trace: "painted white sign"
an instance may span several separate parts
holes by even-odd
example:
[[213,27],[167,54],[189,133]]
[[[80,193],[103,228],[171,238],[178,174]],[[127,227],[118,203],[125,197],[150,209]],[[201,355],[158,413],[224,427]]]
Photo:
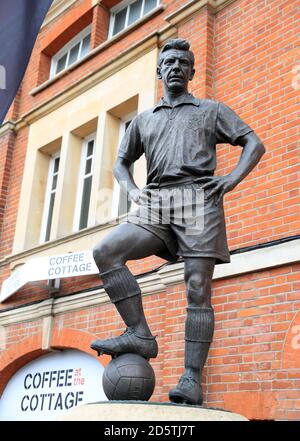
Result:
[[1,290],[0,302],[4,301],[28,282],[47,280],[69,277],[97,274],[99,271],[93,258],[92,250],[42,257],[30,260],[3,282]]
[[107,400],[102,387],[102,376],[105,368],[93,357],[80,351],[66,350],[45,355],[21,368],[11,379],[5,389],[0,401],[0,421],[37,421],[56,420],[60,418],[62,413],[73,407],[84,404]]

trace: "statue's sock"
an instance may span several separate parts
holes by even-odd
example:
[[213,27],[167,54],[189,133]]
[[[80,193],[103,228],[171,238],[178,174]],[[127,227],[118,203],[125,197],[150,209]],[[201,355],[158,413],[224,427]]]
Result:
[[214,329],[214,312],[212,308],[188,307],[187,310],[187,314],[185,330],[185,366],[186,370],[193,372],[200,377],[207,357],[211,341],[212,341]]
[[144,313],[140,288],[135,278],[126,266],[122,266],[115,269],[110,270],[100,274],[104,288],[111,300],[115,305],[119,313],[127,326],[133,328],[137,335],[151,336],[151,332],[146,321],[145,315]]

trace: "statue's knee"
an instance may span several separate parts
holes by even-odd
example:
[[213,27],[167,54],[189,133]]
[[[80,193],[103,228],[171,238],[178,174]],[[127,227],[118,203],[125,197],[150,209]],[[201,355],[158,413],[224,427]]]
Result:
[[97,245],[93,250],[93,256],[100,273],[110,270],[115,267],[118,267],[124,265],[126,261],[120,254],[113,246],[114,245],[104,242]]
[[199,273],[190,278],[187,284],[187,296],[188,304],[191,306],[206,307],[210,307],[211,288],[210,290],[211,281],[206,277],[202,277]]
[[104,244],[98,244],[93,250],[93,257],[98,268],[101,273],[102,270],[102,272],[106,270],[109,266],[110,262],[110,247]]
[[191,289],[187,289],[187,298],[189,306],[200,307],[209,307],[210,305],[210,296],[205,292],[201,290],[197,290],[195,291]]

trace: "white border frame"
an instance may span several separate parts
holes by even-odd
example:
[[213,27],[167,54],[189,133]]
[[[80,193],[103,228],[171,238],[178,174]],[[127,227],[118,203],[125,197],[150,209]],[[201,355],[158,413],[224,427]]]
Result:
[[[51,188],[53,180],[53,175],[55,160],[61,156],[61,152],[59,149],[59,151],[52,155],[51,155],[49,163],[48,172],[47,183],[45,193],[45,198],[44,203],[42,220],[40,236],[40,244],[42,244],[46,243],[45,237],[47,225],[49,210],[49,206],[51,194]],[[60,169],[60,164],[59,164],[55,194],[56,195],[58,181],[59,177]],[[55,199],[54,201],[54,205],[55,207]],[[50,238],[51,236],[51,230],[50,232]],[[51,240],[49,237],[49,241]],[[54,207],[53,208],[54,211]]]
[[[66,70],[78,61],[83,59],[84,57],[80,58],[80,54],[82,49],[82,43],[84,39],[87,35],[91,34],[92,29],[92,25],[89,25],[79,33],[73,38],[62,48],[52,57],[51,62],[50,74],[49,79],[51,79],[58,75],[62,72]],[[79,53],[79,57],[72,65],[68,66],[69,56],[70,56],[70,52],[73,46],[75,46],[79,41],[80,43]],[[66,67],[63,70],[56,74],[56,70],[58,61],[61,57],[65,55],[67,53]]]
[[[137,20],[129,25],[128,26],[129,10],[129,6],[133,3],[137,1],[138,0],[123,0],[122,2],[112,8],[111,7],[110,14],[109,31],[108,35],[108,39],[114,37],[126,29],[130,26],[134,25],[137,21],[151,13],[155,9],[160,5],[160,0],[156,0],[157,4],[156,4],[155,8],[151,9],[147,14],[144,14],[145,0],[143,0],[142,6],[141,15]],[[116,14],[127,7],[125,25],[123,29],[114,35],[113,32],[115,22],[115,18]]]
[[[83,187],[85,174],[84,173],[85,169],[86,155],[87,150],[89,141],[94,140],[94,145],[92,161],[91,175],[93,181],[94,170],[96,147],[97,132],[93,132],[93,133],[84,138],[82,147],[81,152],[80,164],[78,181],[77,188],[76,202],[75,207],[73,227],[73,232],[77,232],[80,231],[79,226],[81,207]],[[88,222],[87,229],[89,225],[89,213],[88,215]]]

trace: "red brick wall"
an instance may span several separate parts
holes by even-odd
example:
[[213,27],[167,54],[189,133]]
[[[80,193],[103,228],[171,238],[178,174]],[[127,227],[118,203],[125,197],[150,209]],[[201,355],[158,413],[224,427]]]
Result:
[[1,154],[0,173],[0,231],[2,230],[2,226],[4,221],[4,216],[5,212],[8,189],[10,181],[10,177],[12,166],[12,159],[13,149],[15,141],[15,136],[14,132],[10,129],[5,135],[0,138],[0,150]]
[[[267,152],[260,164],[234,191],[225,197],[225,206],[230,250],[299,234],[299,176],[297,146],[299,128],[296,107],[299,91],[294,76],[299,57],[296,41],[298,16],[293,0],[238,0],[214,15],[206,8],[178,27],[178,35],[191,41],[196,59],[196,76],[190,89],[197,97],[207,97],[225,102],[256,130],[266,146]],[[216,313],[216,332],[203,378],[205,385],[205,404],[214,407],[223,407],[257,419],[300,419],[300,390],[298,329],[300,329],[299,266],[286,265],[280,268],[214,281],[213,305]],[[107,28],[107,21],[100,7],[91,8],[90,1],[81,0],[41,31],[18,96],[8,115],[12,120],[18,118],[100,67],[153,31],[166,25],[164,17],[182,6],[182,1],[165,0],[166,10],[34,96],[29,93],[47,75],[39,67],[41,50],[48,48],[57,40],[58,32],[72,28],[72,23],[93,13],[93,47],[102,42]],[[183,360],[183,335],[186,300],[184,285],[172,285],[167,291],[145,297],[145,308],[153,333],[157,334],[160,347],[159,357],[153,363],[157,376],[157,384],[153,400],[167,401],[167,392],[176,382],[182,370]],[[12,134],[0,138],[1,157],[0,162],[0,254],[2,258],[11,253],[24,166],[29,128],[19,130],[15,140]],[[121,321],[111,304],[55,317],[52,346],[73,347],[89,352],[89,341],[96,336],[104,338],[124,330]],[[0,352],[1,389],[16,369],[42,353],[41,344],[42,320],[7,327],[7,347]],[[49,298],[48,290],[28,284],[1,306],[2,310]],[[238,160],[240,148],[223,145],[218,147],[218,174],[228,174]],[[101,284],[98,277],[63,279],[60,296]],[[135,275],[158,267],[163,261],[154,257],[129,264]],[[1,279],[8,277],[10,270],[8,265],[0,267]]]
[[[5,210],[3,214],[3,219],[0,232],[0,238],[1,242],[0,249],[0,256],[3,257],[11,254],[14,236],[20,193],[22,182],[24,165],[26,153],[26,149],[28,137],[28,128],[26,127],[18,132],[16,136],[14,145],[11,145],[11,141],[5,142],[5,137],[0,139],[0,143],[3,143],[3,149],[6,149],[6,154],[1,155],[0,167],[6,168],[6,182],[1,181],[3,193],[6,195],[5,206]],[[11,168],[7,168],[10,162]],[[9,134],[10,138],[15,135]]]
[[[229,225],[229,244],[234,248],[292,235],[299,231],[299,156],[296,149],[299,136],[299,92],[293,85],[293,69],[299,60],[299,51],[294,37],[298,19],[294,2],[288,1],[256,1],[249,2],[239,1],[222,11],[216,17],[215,48],[215,98],[232,106],[253,128],[263,140],[267,152],[258,166],[238,187],[235,192],[227,196],[226,203],[227,221]],[[233,167],[238,153],[234,147],[229,149],[225,147],[220,153],[219,172],[226,173]]]
[[106,40],[108,35],[109,19],[109,10],[101,5],[96,5],[93,10],[93,24],[92,29],[91,48],[94,49]]

